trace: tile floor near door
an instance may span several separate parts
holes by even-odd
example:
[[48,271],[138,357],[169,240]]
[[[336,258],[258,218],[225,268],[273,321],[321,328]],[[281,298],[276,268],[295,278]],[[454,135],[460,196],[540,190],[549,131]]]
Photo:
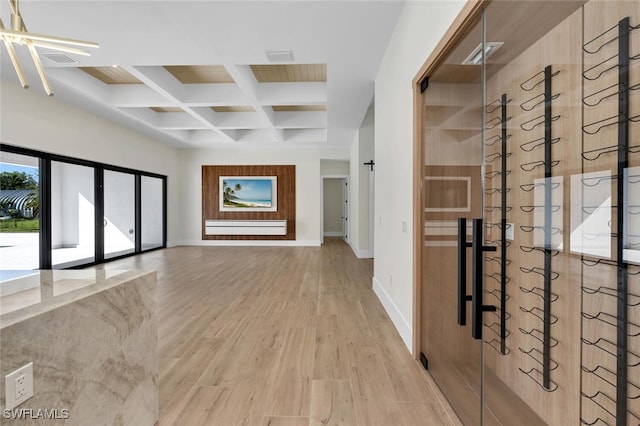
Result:
[[106,264],[100,268],[154,269],[158,271],[159,345],[160,373],[160,425],[259,425],[282,426],[315,425],[421,425],[451,425],[460,423],[441,401],[435,385],[410,355],[371,288],[372,260],[359,260],[341,239],[326,239],[323,247],[181,247],[158,251]]

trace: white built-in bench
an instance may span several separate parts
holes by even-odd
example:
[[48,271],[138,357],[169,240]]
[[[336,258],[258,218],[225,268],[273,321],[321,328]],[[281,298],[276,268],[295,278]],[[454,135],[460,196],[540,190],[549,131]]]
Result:
[[205,220],[205,235],[287,235],[287,220]]

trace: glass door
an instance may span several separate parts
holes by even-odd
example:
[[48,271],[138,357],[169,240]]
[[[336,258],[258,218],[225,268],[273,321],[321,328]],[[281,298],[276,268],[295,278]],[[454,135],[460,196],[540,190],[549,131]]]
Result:
[[91,167],[55,161],[51,161],[51,202],[52,268],[61,269],[90,263],[95,261],[95,200],[94,169]]
[[580,69],[580,45],[572,45],[581,29],[581,2],[564,2],[546,10],[539,2],[503,2],[492,2],[478,13],[443,61],[429,73],[421,86],[421,132],[423,156],[421,213],[424,226],[421,262],[420,345],[424,364],[465,425],[568,424],[579,418],[579,350],[558,350],[572,336],[579,335],[579,322],[574,314],[581,296],[570,291],[580,286],[579,261],[563,250],[569,238],[563,227],[567,214],[567,176],[580,170],[580,159],[570,157],[559,141],[580,141],[580,120],[569,121],[568,117],[580,117]]
[[424,165],[422,186],[424,234],[424,243],[422,261],[421,345],[423,356],[428,362],[429,371],[465,425],[481,425],[482,371],[481,367],[482,341],[473,338],[471,330],[476,324],[472,317],[472,252],[467,243],[472,241],[474,219],[482,219],[483,205],[483,127],[482,43],[482,19],[477,19],[473,28],[462,43],[428,79],[428,88],[423,92],[422,131],[423,139]]
[[[0,271],[38,269],[40,262],[39,254],[40,250],[40,174],[39,158],[6,152],[2,152],[0,160]],[[4,271],[2,277],[8,274]]]
[[105,170],[104,175],[104,217],[103,221],[104,231],[104,258],[107,259],[135,252],[135,220],[136,204],[135,175],[127,173]]

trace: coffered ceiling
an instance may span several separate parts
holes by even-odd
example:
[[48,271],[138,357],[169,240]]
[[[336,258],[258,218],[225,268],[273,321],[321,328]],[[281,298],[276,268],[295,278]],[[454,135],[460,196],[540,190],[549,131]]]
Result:
[[[211,0],[189,1],[106,1],[22,0],[21,11],[30,32],[99,42],[100,46],[88,57],[39,50],[56,98],[178,147],[252,146],[350,146],[372,99],[376,73],[403,4],[401,0],[345,1],[219,1]],[[18,46],[17,50],[32,85],[28,90],[43,92],[29,56]],[[3,47],[2,56],[2,78],[19,84]],[[0,12],[3,22],[10,22],[8,6],[1,0]],[[274,52],[279,57],[271,61],[266,52]]]

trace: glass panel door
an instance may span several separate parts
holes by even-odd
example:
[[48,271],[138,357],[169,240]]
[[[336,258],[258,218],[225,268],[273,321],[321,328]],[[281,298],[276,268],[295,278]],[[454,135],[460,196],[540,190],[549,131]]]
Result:
[[[472,293],[472,249],[465,246],[472,240],[473,219],[482,218],[482,171],[483,159],[482,136],[482,75],[481,62],[482,23],[479,19],[463,42],[429,78],[428,87],[423,94],[422,130],[424,147],[423,198],[424,245],[422,262],[421,345],[422,351],[428,362],[429,371],[465,425],[481,425],[481,341],[473,338],[471,330],[474,325],[470,297]],[[469,58],[469,65],[462,65]]]
[[104,255],[105,259],[111,258],[134,252],[135,248],[135,176],[131,174],[107,170],[104,170],[104,217],[103,221],[104,231]]
[[39,158],[6,152],[2,152],[0,162],[0,270],[30,270],[39,268],[39,233],[40,227]]
[[141,234],[142,242],[142,250],[160,247],[163,245],[164,235],[164,229],[163,225],[164,221],[164,192],[163,187],[164,183],[163,179],[145,176],[141,176],[141,194],[142,200],[141,204],[142,226]]
[[93,262],[95,258],[95,203],[94,168],[67,163],[51,161],[51,212],[52,262],[53,267],[57,269],[70,267]]

